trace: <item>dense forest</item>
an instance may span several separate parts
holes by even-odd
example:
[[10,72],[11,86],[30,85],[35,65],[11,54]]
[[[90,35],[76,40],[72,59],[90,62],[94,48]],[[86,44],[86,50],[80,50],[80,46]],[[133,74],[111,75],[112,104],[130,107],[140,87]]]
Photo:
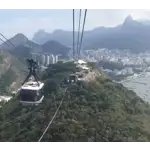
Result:
[[[128,90],[121,84],[114,83],[100,71],[101,76],[97,77],[95,81],[87,82],[89,83],[83,82],[79,84],[66,85],[62,86],[63,81],[67,78],[69,74],[76,71],[76,66],[72,63],[60,63],[50,65],[45,72],[40,75],[45,85],[44,91],[45,97],[43,103],[37,106],[24,106],[20,104],[17,96],[10,101],[6,103],[1,102],[0,115],[0,141],[38,141],[43,132],[54,114],[60,102],[64,97],[63,102],[57,115],[47,132],[41,141],[60,141],[64,142],[71,141],[132,141],[150,141],[150,106],[140,98],[132,91]],[[91,69],[96,70],[95,65],[90,64]],[[65,91],[67,87],[67,91]]]

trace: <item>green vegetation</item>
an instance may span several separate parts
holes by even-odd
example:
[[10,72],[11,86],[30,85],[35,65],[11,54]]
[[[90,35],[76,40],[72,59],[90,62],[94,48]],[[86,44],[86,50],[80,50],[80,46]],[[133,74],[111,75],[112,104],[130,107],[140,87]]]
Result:
[[[24,79],[26,74],[25,69],[26,69],[26,65],[25,63],[27,62],[23,62],[23,59],[21,60],[16,57],[18,56],[15,56],[10,53],[6,50],[7,51],[1,51],[0,56],[0,71],[1,69],[0,76],[0,93],[1,95],[10,93],[10,88],[13,88],[14,90],[18,89],[18,88],[20,85],[21,80],[23,80]],[[12,83],[15,83],[14,86],[11,87]]]
[[[64,98],[64,100],[56,117],[42,140],[43,141],[150,141],[150,106],[146,103],[140,98],[132,91],[128,90],[120,84],[117,84],[102,75],[98,77],[95,81],[88,83],[82,83],[82,86],[76,85],[68,86],[68,89]],[[0,110],[0,141],[37,141],[42,134],[48,123],[54,114],[65,92],[65,88],[60,87],[60,84],[63,78],[67,78],[68,75],[76,70],[76,66],[70,62],[65,64],[61,63],[50,65],[48,69],[43,73],[42,78],[46,85],[44,90],[45,94],[45,98],[43,103],[38,106],[23,106],[19,103],[17,99],[15,98],[7,103],[3,104]],[[12,119],[20,116],[19,120],[15,120],[10,123],[6,123],[7,121],[11,121]],[[29,114],[31,111],[34,113]],[[19,134],[19,130],[22,130]],[[33,120],[33,122],[29,122]]]
[[15,90],[19,88],[22,80],[24,79],[25,75],[25,73],[20,71],[22,71],[22,70],[18,68],[17,71],[15,67],[10,67],[7,71],[0,76],[0,94],[2,95],[6,95],[4,94],[9,95],[10,95],[11,91],[12,91],[11,86],[14,82],[15,83],[17,84],[16,86],[12,86],[13,89]]
[[2,94],[6,93],[4,94],[8,93],[8,89],[11,83],[16,80],[16,75],[14,71],[10,68],[11,69],[7,69],[9,70],[5,72],[5,73],[1,75],[0,80],[0,90],[1,88],[0,93],[1,94]]
[[3,57],[4,56],[0,55],[0,62],[1,64],[4,60],[3,61]]
[[49,67],[42,75],[42,77],[41,77],[45,84],[44,92],[46,96],[47,95],[49,94],[49,91],[55,91],[59,88],[60,88],[61,83],[64,82],[64,78],[65,80],[68,76],[68,75],[77,71],[75,64],[73,62],[69,62],[67,63],[61,63],[53,64],[49,65]]

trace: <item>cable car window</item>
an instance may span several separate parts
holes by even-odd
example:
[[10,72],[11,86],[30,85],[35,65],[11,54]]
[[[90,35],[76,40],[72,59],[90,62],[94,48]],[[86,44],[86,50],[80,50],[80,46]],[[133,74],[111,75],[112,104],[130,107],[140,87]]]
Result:
[[21,101],[35,101],[36,100],[37,92],[38,91],[32,90],[22,90],[21,89],[20,94]]
[[42,89],[38,91],[37,90],[37,95],[35,99],[37,101],[41,99],[42,95]]
[[83,74],[78,75],[79,78],[82,78],[83,76]]
[[76,78],[77,77],[73,75],[68,78],[71,80],[75,80]]

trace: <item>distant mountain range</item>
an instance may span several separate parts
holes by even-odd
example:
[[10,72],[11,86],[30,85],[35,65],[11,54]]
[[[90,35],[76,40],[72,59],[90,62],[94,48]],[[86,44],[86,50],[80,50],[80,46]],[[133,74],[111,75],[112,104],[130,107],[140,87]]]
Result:
[[[67,57],[70,49],[69,47],[63,45],[56,41],[52,40],[48,41],[41,45],[31,41],[24,35],[20,33],[19,33],[7,41],[3,43],[0,45],[0,49],[5,50],[9,50],[9,52],[16,56],[23,57],[23,58],[27,58],[31,57],[31,52],[44,52],[54,54],[59,54],[63,57]],[[13,44],[12,46],[10,43],[10,41]]]
[[[83,46],[84,49],[100,48],[119,49],[129,49],[133,51],[134,52],[138,52],[148,50],[150,50],[150,21],[146,20],[133,20],[132,16],[128,16],[124,21],[123,24],[119,25],[115,27],[99,27],[89,31],[85,31],[84,33]],[[48,33],[43,30],[40,30],[34,35],[33,40],[35,42],[41,44],[45,43],[46,41],[53,40],[57,41],[64,45],[71,46],[72,44],[72,32],[70,31],[56,30],[52,33]],[[77,31],[75,34],[76,38],[77,36]]]

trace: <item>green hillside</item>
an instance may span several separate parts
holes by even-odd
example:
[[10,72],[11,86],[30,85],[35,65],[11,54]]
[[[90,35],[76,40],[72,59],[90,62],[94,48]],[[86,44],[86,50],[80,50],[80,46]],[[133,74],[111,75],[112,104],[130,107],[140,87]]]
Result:
[[25,76],[27,73],[27,68],[25,62],[21,61],[24,59],[20,60],[18,58],[11,54],[7,51],[6,50],[4,51],[0,51],[0,94],[8,93],[12,90],[14,90],[18,89],[22,81],[25,77]]
[[[133,92],[128,90],[120,84],[114,83],[103,74],[99,71],[101,75],[93,81],[89,82],[83,82],[80,84],[76,84],[68,87],[66,94],[65,92],[65,88],[60,87],[60,84],[65,77],[66,79],[69,73],[76,71],[76,66],[72,63],[57,63],[59,64],[50,65],[48,69],[42,74],[42,78],[45,83],[45,98],[43,103],[38,106],[22,106],[16,98],[9,102],[5,104],[0,103],[2,106],[0,110],[0,141],[38,141],[38,140],[54,114],[59,104],[62,99],[65,93],[64,100],[56,117],[45,135],[41,141],[150,141],[150,106],[146,103]],[[95,72],[97,71],[94,66],[92,68]]]

